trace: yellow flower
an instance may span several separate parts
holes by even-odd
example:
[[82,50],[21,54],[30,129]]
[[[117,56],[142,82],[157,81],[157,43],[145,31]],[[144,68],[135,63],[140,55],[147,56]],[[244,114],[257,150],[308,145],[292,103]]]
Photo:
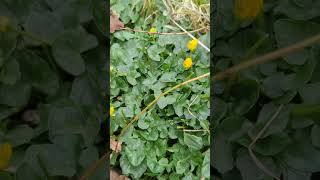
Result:
[[12,148],[11,144],[7,143],[5,143],[0,145],[0,170],[6,169],[9,165],[12,154]]
[[192,58],[188,57],[190,58],[186,58],[183,63],[183,67],[186,69],[188,69],[192,67]]
[[196,39],[192,39],[194,40],[190,40],[187,44],[187,46],[190,51],[194,51],[197,47],[198,43],[198,40]]
[[10,27],[10,20],[9,18],[4,16],[0,16],[0,32],[5,32],[9,31]]
[[153,29],[152,27],[149,31],[149,33],[156,33],[157,31],[157,29],[153,27]]
[[114,114],[114,112],[115,110],[113,106],[110,106],[110,116],[113,116]]
[[241,20],[251,20],[257,17],[262,10],[263,8],[263,0],[235,0],[235,6],[234,10],[235,16]]

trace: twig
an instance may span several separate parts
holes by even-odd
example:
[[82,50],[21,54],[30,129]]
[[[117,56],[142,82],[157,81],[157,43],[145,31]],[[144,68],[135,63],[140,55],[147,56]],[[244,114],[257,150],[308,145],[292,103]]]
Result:
[[192,38],[198,40],[198,43],[209,52],[210,52],[210,49],[206,46],[200,41],[196,38],[190,33],[187,31],[182,27],[175,21],[171,18],[171,21],[176,25],[182,30],[186,33]]
[[184,35],[190,33],[192,33],[200,31],[204,29],[207,29],[207,27],[203,27],[192,31],[186,32],[154,32],[154,33],[147,31],[134,29],[128,28],[121,28],[118,30],[125,30],[135,32],[145,33],[149,34],[162,35]]
[[319,41],[320,41],[320,34],[318,34],[312,37],[296,43],[292,45],[278,50],[264,55],[259,57],[254,58],[250,60],[243,62],[228,69],[222,72],[218,73],[214,76],[212,77],[211,82],[214,82],[225,79],[227,77],[239,71],[249,68],[249,67],[269,62],[277,59],[282,61],[281,57],[283,57],[303,49]]
[[183,129],[184,132],[199,132],[208,131],[206,129]]
[[[241,70],[243,70],[253,66],[265,63],[290,54],[296,52],[305,48],[319,41],[320,41],[320,34],[317,34],[317,35],[292,45],[267,54],[239,64],[228,69],[223,72],[218,73],[214,76],[213,77],[212,76],[211,83],[224,79],[230,75]],[[97,160],[92,166],[85,174],[87,174],[88,175],[84,177],[89,177],[100,164],[102,164],[101,161],[107,160],[107,155],[104,155],[101,159]],[[156,103],[159,98],[157,98],[149,104],[144,110],[143,114],[144,113]],[[210,73],[208,73],[196,78],[200,79],[210,75]],[[134,121],[138,120],[141,114],[141,113],[135,117]],[[176,89],[176,85],[170,92]],[[187,81],[183,83],[188,83],[188,81]],[[82,180],[86,180],[84,179],[79,179]]]
[[196,119],[199,120],[191,111],[190,109],[193,104],[198,97],[200,95],[197,95],[192,101],[189,105],[187,109],[191,116],[192,116]]
[[261,130],[258,134],[253,140],[249,146],[248,148],[249,152],[250,155],[253,160],[258,167],[264,172],[271,177],[276,178],[274,179],[280,180],[280,178],[275,175],[262,164],[259,160],[254,154],[252,150],[253,147],[257,141],[262,135],[271,124],[274,121],[281,111],[283,107],[283,104],[281,104],[275,113],[271,118]]

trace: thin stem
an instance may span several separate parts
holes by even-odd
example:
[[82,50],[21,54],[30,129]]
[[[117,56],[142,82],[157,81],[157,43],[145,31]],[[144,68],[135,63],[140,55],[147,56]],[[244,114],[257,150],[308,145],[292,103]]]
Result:
[[281,60],[280,56],[281,57],[283,57],[303,49],[319,41],[320,41],[320,34],[318,34],[314,36],[292,45],[278,50],[264,55],[259,57],[254,58],[248,61],[243,62],[228,69],[223,72],[220,72],[216,74],[216,75],[212,77],[211,82],[214,82],[225,79],[227,77],[237,72],[248,68],[257,65],[269,62],[277,59]]
[[205,129],[183,129],[184,132],[207,132],[207,130]]
[[280,178],[275,175],[261,163],[261,162],[255,155],[252,150],[253,147],[258,140],[263,134],[266,130],[276,118],[279,114],[281,111],[283,107],[283,104],[281,104],[275,113],[262,129],[260,131],[258,134],[251,143],[248,148],[249,152],[250,155],[253,160],[258,167],[264,172],[271,177],[273,177],[275,179],[280,180]]
[[[185,32],[157,32],[153,33],[146,31],[134,29],[128,28],[120,28],[120,30],[125,30],[135,32],[145,33],[149,34],[164,35],[183,35],[188,34]],[[192,33],[200,31],[207,28],[208,27],[202,27],[204,28],[195,29],[197,30],[189,31],[188,33]]]

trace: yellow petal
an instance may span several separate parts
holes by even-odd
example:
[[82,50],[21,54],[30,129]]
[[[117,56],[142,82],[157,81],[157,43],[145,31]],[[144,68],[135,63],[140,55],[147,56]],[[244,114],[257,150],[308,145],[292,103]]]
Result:
[[9,165],[12,154],[12,148],[11,144],[7,143],[5,143],[0,145],[0,170],[6,169]]
[[114,114],[114,112],[115,110],[113,106],[110,106],[110,116],[113,116]]
[[234,10],[235,16],[241,20],[251,20],[257,17],[263,9],[263,0],[235,0],[235,6]]
[[152,28],[148,31],[151,33],[156,33],[157,31],[157,29],[153,27],[154,28]]
[[196,39],[192,39],[194,40],[190,40],[187,45],[187,46],[190,51],[194,51],[197,47],[198,43],[198,40]]
[[192,62],[192,58],[186,58],[183,63],[183,66],[186,70],[187,69],[191,68],[193,63]]

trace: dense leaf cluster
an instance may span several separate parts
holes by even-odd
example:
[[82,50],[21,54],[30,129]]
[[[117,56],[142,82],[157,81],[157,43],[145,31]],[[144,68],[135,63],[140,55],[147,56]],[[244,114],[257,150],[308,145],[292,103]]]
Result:
[[[50,179],[65,179],[78,176],[98,158],[101,150],[97,145],[102,141],[99,132],[101,123],[105,117],[103,113],[105,105],[104,96],[106,89],[106,76],[105,61],[106,53],[101,45],[105,28],[106,9],[102,1],[72,0],[68,1],[62,0],[42,0],[36,1],[2,0],[0,4],[0,16],[9,17],[13,31],[0,33],[0,143],[8,142],[14,146],[13,154],[8,171],[0,173],[0,179]],[[91,178],[105,180],[106,174],[104,166]]]
[[[209,163],[210,157],[209,149],[210,143],[208,130],[209,126],[209,86],[209,79],[194,82],[164,97],[160,98],[156,105],[133,125],[128,130],[121,139],[123,143],[122,151],[118,157],[114,152],[111,162],[112,166],[121,168],[122,173],[134,179],[146,179],[150,178],[165,179],[198,179],[202,177],[209,178]],[[117,136],[124,126],[156,97],[178,83],[209,72],[209,54],[204,48],[200,47],[192,53],[188,52],[187,43],[191,38],[185,35],[151,35],[143,33],[136,33],[125,31],[120,31],[113,34],[111,41],[110,61],[111,67],[111,80],[110,85],[111,103],[115,108],[115,114],[110,121],[111,125],[110,132],[111,136]],[[119,14],[121,19],[127,27],[149,31],[153,26],[159,32],[169,31],[166,27],[170,20],[162,1],[156,1],[152,3],[157,13],[152,16],[140,14],[142,8],[146,8],[143,0],[127,1],[111,1],[111,8]],[[184,69],[183,62],[186,57],[193,57],[193,66],[188,70]],[[200,41],[207,45],[209,44],[209,33],[200,36]],[[183,129],[202,130],[198,132],[184,132]]]

